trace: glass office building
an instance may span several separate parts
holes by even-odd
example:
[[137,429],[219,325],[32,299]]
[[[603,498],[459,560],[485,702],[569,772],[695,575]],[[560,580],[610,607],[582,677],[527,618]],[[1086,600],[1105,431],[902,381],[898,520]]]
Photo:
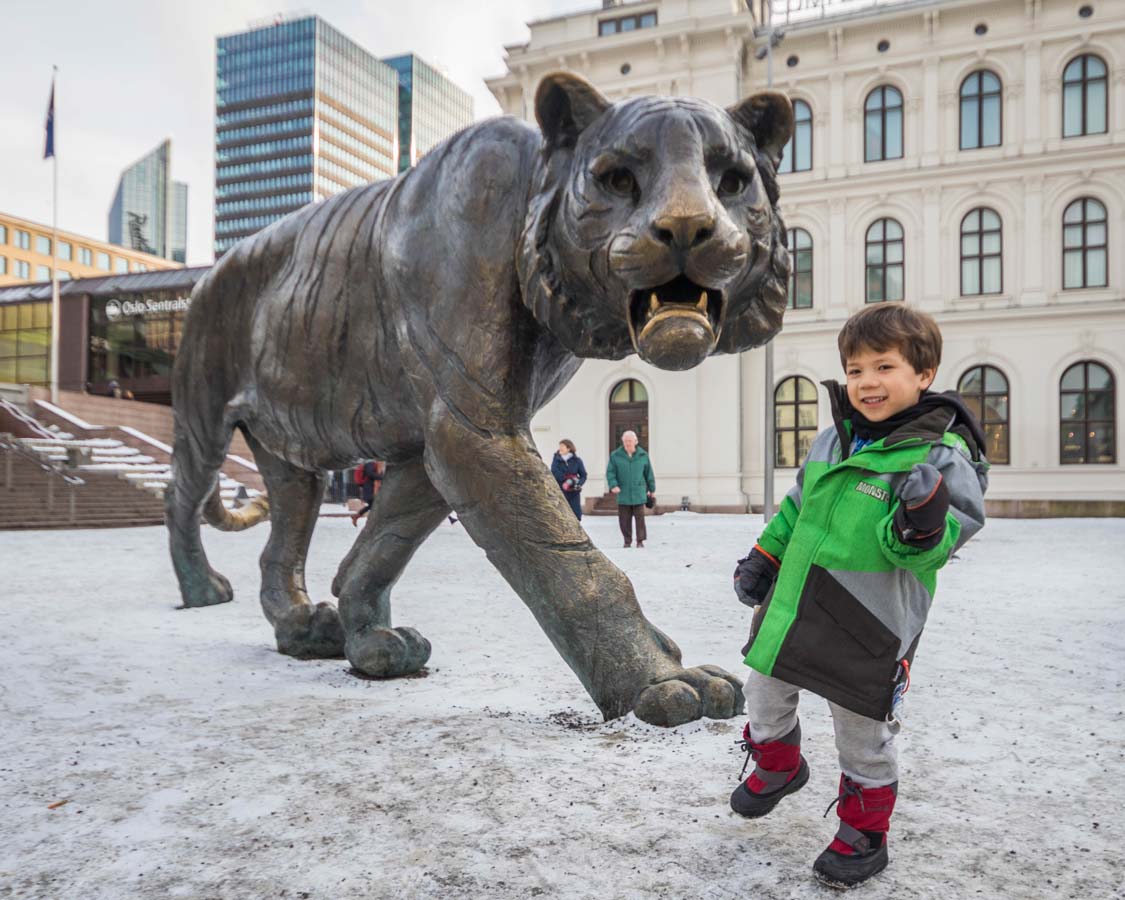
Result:
[[171,142],[167,140],[122,173],[108,218],[108,241],[113,244],[183,263],[186,259],[187,213],[187,184],[173,181],[170,174]]
[[472,123],[473,119],[473,102],[471,96],[436,69],[412,53],[383,60],[398,73],[398,118],[399,172],[412,167],[427,152],[446,138]]
[[398,78],[396,72],[314,15],[217,39],[215,251],[219,256],[240,240],[301,206],[358,185],[393,176],[397,171]]

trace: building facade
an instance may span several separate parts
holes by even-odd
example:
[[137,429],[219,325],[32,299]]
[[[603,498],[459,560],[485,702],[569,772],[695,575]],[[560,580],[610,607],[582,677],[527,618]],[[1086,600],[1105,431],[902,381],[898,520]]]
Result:
[[398,74],[316,16],[282,22],[217,39],[216,119],[215,252],[219,256],[244,236],[250,235],[297,208],[355,186],[394,176],[398,170]]
[[115,273],[139,272],[177,268],[180,264],[169,259],[59,230],[57,247],[53,242],[51,227],[0,212],[0,286],[51,281],[53,268],[57,266],[59,281]]
[[[763,502],[764,399],[774,395],[778,466],[774,496],[785,493],[813,433],[831,422],[820,380],[842,377],[834,339],[845,318],[868,303],[900,299],[936,315],[945,336],[945,352],[935,389],[959,389],[982,414],[994,463],[989,501],[994,511],[1014,513],[1076,512],[1125,514],[1121,385],[1125,372],[1125,254],[1111,252],[1125,237],[1125,15],[1107,0],[925,0],[892,4],[822,0],[775,22],[784,32],[773,52],[773,84],[793,99],[798,127],[780,168],[781,200],[794,268],[784,329],[775,342],[775,378],[766,385],[761,351],[711,360],[689,373],[660,372],[636,360],[587,362],[567,388],[534,421],[534,437],[546,456],[562,436],[575,440],[591,471],[591,495],[605,487],[600,474],[623,419],[645,422],[662,504],[685,499],[693,508],[740,509]],[[760,12],[734,0],[670,0],[621,4],[530,24],[530,41],[507,49],[507,73],[488,82],[505,112],[531,119],[535,85],[546,72],[565,68],[587,77],[612,99],[646,93],[696,95],[725,106],[767,84],[767,60],[757,58],[767,39]]]
[[423,155],[446,138],[474,122],[472,97],[435,68],[412,53],[384,59],[385,63],[396,71],[399,80],[398,99],[398,123],[399,171],[404,171],[416,164]]
[[171,140],[167,140],[122,173],[108,217],[109,243],[184,263],[186,259],[187,209],[187,185],[171,179]]

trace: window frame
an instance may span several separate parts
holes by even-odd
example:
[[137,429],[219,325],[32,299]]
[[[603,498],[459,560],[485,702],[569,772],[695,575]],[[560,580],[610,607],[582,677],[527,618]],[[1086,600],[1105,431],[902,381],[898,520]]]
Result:
[[[775,442],[774,451],[777,468],[799,468],[805,461],[801,454],[801,432],[811,433],[814,440],[819,430],[819,401],[814,380],[801,375],[791,375],[779,380],[775,386],[773,397]],[[793,433],[795,462],[791,465],[782,462],[781,446],[783,434]],[[812,407],[816,414],[817,425],[809,426],[801,426],[800,421],[801,406]],[[783,426],[778,423],[782,407],[793,407],[793,426]],[[785,400],[779,399],[782,389],[788,382],[793,382],[793,400]],[[801,400],[802,381],[812,388],[812,399]]]
[[[1116,379],[1112,370],[1108,365],[1092,359],[1082,359],[1068,366],[1060,375],[1058,384],[1059,424],[1058,465],[1117,465],[1117,443],[1116,439],[1117,413]],[[1106,431],[1110,440],[1110,459],[1106,461],[1090,461],[1090,439],[1089,429],[1092,424],[1104,423],[1108,426]],[[1078,422],[1082,424],[1081,433],[1083,437],[1083,460],[1065,460],[1064,455],[1064,432]],[[1110,394],[1110,419],[1091,419],[1088,414],[1091,406],[1089,401],[1091,393],[1098,394]],[[1063,416],[1065,397],[1069,395],[1080,395],[1083,399],[1083,417],[1068,419]],[[1107,374],[1109,387],[1092,391],[1089,387],[1089,374],[1091,366],[1097,366]],[[1068,374],[1081,365],[1082,368],[1082,390],[1063,390],[1063,384]]]
[[[989,426],[1002,425],[1004,429],[1003,436],[1003,459],[987,455],[988,447],[982,448],[991,464],[998,465],[1011,465],[1011,394],[1010,381],[1005,372],[996,366],[985,363],[980,363],[965,370],[958,379],[957,393],[966,401],[978,401],[978,420],[986,434]],[[1004,397],[1007,413],[1004,417],[989,417],[987,413],[988,408],[987,400],[993,397]],[[998,374],[1004,381],[1004,391],[988,391],[988,373],[989,369]],[[967,391],[963,386],[966,380],[975,372],[980,372],[980,391]]]
[[[643,12],[639,12],[621,16],[613,16],[597,20],[597,37],[613,36],[625,33],[630,33],[648,28],[653,28],[659,26],[658,9],[652,9]],[[632,27],[624,29],[623,24],[627,21],[632,22]],[[649,24],[642,24],[650,15],[653,21]],[[613,24],[613,30],[603,30],[605,26]]]
[[[899,302],[905,300],[905,231],[899,221],[889,216],[883,216],[871,223],[865,233],[864,258],[864,287],[865,303],[890,302]],[[902,296],[894,298],[887,297],[887,269],[892,266],[901,268],[901,278]],[[881,267],[881,298],[871,299],[869,290],[870,286],[869,273],[872,267]],[[902,244],[902,258],[900,262],[891,263],[887,261],[887,246],[895,243]],[[871,263],[868,258],[868,248],[878,244],[882,249],[882,261],[878,263]],[[887,240],[887,223],[893,223],[899,228],[901,236],[892,240]],[[870,236],[872,229],[879,223],[883,223],[883,238],[873,241]]]
[[[815,303],[813,270],[814,266],[814,244],[811,233],[807,229],[797,226],[788,229],[787,238],[787,243],[791,261],[791,269],[788,283],[789,293],[787,300],[787,309],[797,310],[812,309]],[[801,275],[808,275],[809,301],[807,305],[797,306],[798,286],[797,278]],[[804,234],[808,239],[808,248],[801,248],[796,245],[798,238],[797,232]],[[800,254],[807,254],[807,268],[801,268],[801,258]]]
[[[958,94],[959,139],[958,144],[960,151],[991,148],[1003,145],[1003,79],[995,72],[985,67],[969,73],[962,81]],[[998,141],[994,144],[983,144],[985,98],[998,98]],[[964,104],[966,100],[975,100],[977,107],[977,143],[971,147],[964,144],[965,124]],[[985,91],[983,83],[985,75],[990,75],[996,79],[997,85],[996,89]],[[976,93],[966,96],[965,89],[970,80],[976,78]]]
[[[863,124],[864,162],[878,162],[905,158],[905,103],[901,89],[891,84],[881,84],[871,89],[865,97],[863,107]],[[887,156],[887,112],[895,109],[899,109],[899,155],[891,157]],[[874,114],[878,115],[880,123],[880,155],[876,157],[869,157],[867,142],[867,127],[868,117]],[[887,106],[887,91],[893,91],[898,99],[897,105]],[[879,107],[875,110],[868,107],[869,100],[879,91]]]
[[[991,296],[1003,294],[1004,277],[1003,266],[1003,219],[996,210],[983,206],[970,209],[962,218],[959,233],[959,263],[960,297]],[[999,269],[999,288],[995,291],[983,290],[985,261],[994,258],[998,261]],[[966,293],[964,281],[964,265],[967,260],[975,260],[977,264],[977,275],[978,291],[971,293]],[[994,253],[985,253],[983,249],[984,235],[994,233],[999,237],[999,250]],[[978,252],[967,256],[964,252],[964,238],[969,235],[975,235],[978,239]],[[966,232],[965,223],[973,213],[979,213],[979,225],[976,231]],[[984,212],[995,214],[999,224],[996,228],[984,228]]]
[[[1064,207],[1061,224],[1060,243],[1062,255],[1061,290],[1078,290],[1109,287],[1109,273],[1108,240],[1109,222],[1108,211],[1105,204],[1095,197],[1083,196],[1073,200]],[[1088,274],[1088,264],[1089,252],[1101,250],[1106,255],[1104,268],[1105,280],[1099,284],[1090,284]],[[1082,263],[1082,283],[1078,285],[1067,285],[1066,259],[1068,251],[1072,253],[1077,250],[1081,253]],[[1077,247],[1066,247],[1066,229],[1076,225],[1082,226],[1082,243]],[[1089,245],[1087,237],[1089,225],[1103,225],[1105,236],[1103,244]],[[1082,203],[1082,219],[1078,222],[1067,222],[1067,213],[1077,203]],[[1088,203],[1096,203],[1102,210],[1102,218],[1092,220],[1087,217]]]
[[[777,174],[788,174],[799,172],[811,171],[813,167],[813,117],[810,104],[804,100],[799,98],[793,100],[794,118],[794,130],[792,136],[783,149],[782,157],[777,170]],[[807,165],[799,165],[797,146],[798,135],[802,128],[807,129],[808,144]],[[805,111],[806,115],[802,117],[801,108]],[[786,153],[786,149],[793,152]]]
[[[1082,53],[1069,60],[1064,67],[1061,82],[1061,100],[1062,106],[1061,135],[1063,139],[1109,133],[1109,68],[1104,59],[1096,53]],[[1088,130],[1089,90],[1090,82],[1104,82],[1103,101],[1103,120],[1106,126],[1102,131],[1092,132]],[[1066,134],[1067,93],[1066,89],[1069,84],[1081,84],[1081,131],[1075,134]],[[1066,72],[1074,62],[1081,60],[1081,74],[1078,79],[1067,81]],[[1088,75],[1089,59],[1097,59],[1102,66],[1103,74],[1092,78]]]

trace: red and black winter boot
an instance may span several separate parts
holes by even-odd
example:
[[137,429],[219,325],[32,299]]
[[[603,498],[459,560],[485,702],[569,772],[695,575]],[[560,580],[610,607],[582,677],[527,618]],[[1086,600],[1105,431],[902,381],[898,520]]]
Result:
[[897,795],[897,783],[878,787],[863,787],[842,774],[836,805],[840,824],[834,839],[815,861],[813,868],[815,876],[820,883],[838,889],[848,889],[860,884],[885,869],[888,863],[887,838],[889,823]]
[[748,754],[740,778],[744,776],[750,760],[755,759],[756,766],[752,774],[735,789],[730,798],[732,811],[749,818],[766,816],[784,797],[797,791],[805,785],[809,777],[809,769],[806,761],[800,753],[800,728],[799,723],[788,734],[776,740],[758,744],[751,739],[748,723],[745,727],[740,747]]

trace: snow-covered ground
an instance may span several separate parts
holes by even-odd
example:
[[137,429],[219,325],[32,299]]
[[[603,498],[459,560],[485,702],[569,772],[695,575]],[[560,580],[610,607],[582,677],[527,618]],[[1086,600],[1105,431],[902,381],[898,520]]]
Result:
[[[360,680],[340,661],[298,662],[277,654],[257,603],[257,559],[269,526],[241,533],[204,532],[211,559],[236,587],[234,604],[180,612],[162,528],[0,534],[0,896],[35,898],[529,898],[824,898],[809,869],[835,828],[835,815],[822,818],[838,779],[827,706],[806,694],[802,717],[810,784],[763,821],[743,821],[726,809],[743,757],[735,750],[741,719],[659,730],[628,719],[605,723],[520,602],[458,526],[443,525],[419,552],[396,592],[397,623],[416,625],[435,645],[427,676],[395,681]],[[1104,898],[1125,896],[1125,685],[1125,520],[995,521],[948,566],[918,655],[900,748],[903,768],[888,871],[857,893],[869,898]],[[717,663],[737,672],[749,614],[730,591],[730,572],[760,526],[758,519],[680,514],[653,518],[646,550],[622,550],[612,518],[586,518],[588,531],[633,580],[648,616],[680,643],[688,664]],[[331,578],[355,533],[348,519],[321,520],[312,548],[308,581],[326,599]]]

